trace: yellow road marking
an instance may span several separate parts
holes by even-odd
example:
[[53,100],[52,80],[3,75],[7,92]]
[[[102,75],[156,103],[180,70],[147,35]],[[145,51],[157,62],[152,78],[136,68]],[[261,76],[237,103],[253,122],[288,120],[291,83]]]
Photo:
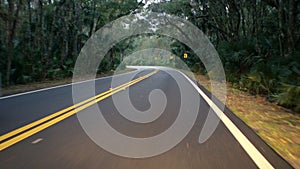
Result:
[[[88,107],[120,91],[124,90],[124,86],[126,88],[147,78],[158,72],[158,70],[156,70],[151,73],[144,76],[138,78],[134,80],[121,85],[115,88],[100,94],[91,98],[62,110],[44,118],[32,123],[15,130],[0,137],[3,139],[8,138],[26,130],[42,123],[48,120],[51,120],[47,122],[30,130],[23,133],[17,136],[16,136],[5,142],[0,145],[0,151],[1,151],[17,143],[22,140],[31,136],[57,123],[67,118]],[[68,111],[71,110],[73,111]],[[58,118],[53,118],[56,117]]]
[[[0,141],[2,141],[6,139],[24,131],[38,125],[42,123],[58,116],[73,109],[86,103],[91,101],[92,100],[102,96],[111,92],[114,89],[112,89],[98,95],[81,102],[69,107],[55,113],[45,117],[39,120],[24,126],[10,132],[1,136],[0,137]],[[115,88],[116,89],[117,89],[131,83],[132,81],[129,81],[131,82],[128,82]],[[133,81],[137,80],[139,80],[139,78],[138,78],[134,80]]]

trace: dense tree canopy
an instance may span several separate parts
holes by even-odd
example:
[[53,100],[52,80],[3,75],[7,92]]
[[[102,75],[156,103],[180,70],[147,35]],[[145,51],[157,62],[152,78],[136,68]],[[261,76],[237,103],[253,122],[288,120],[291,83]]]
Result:
[[[215,46],[219,53],[225,69],[227,78],[236,87],[254,94],[261,94],[267,96],[270,100],[274,100],[283,105],[300,110],[300,29],[299,0],[162,0],[153,2],[142,0],[34,0],[0,0],[0,68],[2,79],[2,84],[7,85],[24,83],[46,79],[64,78],[72,75],[73,67],[81,48],[92,34],[107,23],[125,15],[142,12],[162,12],[178,16],[187,19],[204,32]],[[194,72],[207,73],[203,67],[200,60],[193,56],[193,51],[178,41],[155,35],[144,35],[140,37],[132,37],[117,44],[107,53],[105,58],[100,65],[98,71],[103,72],[116,68],[126,56],[135,51],[142,45],[150,47],[161,47],[163,43],[165,48],[171,50],[176,56],[182,56],[186,51],[191,57],[185,61]],[[151,36],[156,40],[148,40]]]

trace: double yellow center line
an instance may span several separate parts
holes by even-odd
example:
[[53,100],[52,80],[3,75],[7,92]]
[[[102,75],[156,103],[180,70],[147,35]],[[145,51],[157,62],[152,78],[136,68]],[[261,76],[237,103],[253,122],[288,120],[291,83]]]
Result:
[[154,70],[154,71],[148,74],[121,85],[114,88],[110,88],[110,89],[102,93],[81,102],[73,105],[69,107],[52,114],[36,121],[19,128],[0,136],[0,151],[1,151],[27,138],[53,125],[67,118],[88,107],[99,102],[100,101],[111,96],[116,93],[126,89],[127,88],[149,77],[158,72],[158,70]]

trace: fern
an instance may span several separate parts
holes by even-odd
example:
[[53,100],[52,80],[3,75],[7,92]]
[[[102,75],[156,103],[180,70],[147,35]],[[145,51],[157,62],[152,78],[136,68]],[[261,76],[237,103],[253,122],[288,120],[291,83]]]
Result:
[[281,91],[277,98],[277,102],[278,104],[283,106],[290,107],[294,110],[298,112],[300,112],[300,86],[286,84],[282,84]]

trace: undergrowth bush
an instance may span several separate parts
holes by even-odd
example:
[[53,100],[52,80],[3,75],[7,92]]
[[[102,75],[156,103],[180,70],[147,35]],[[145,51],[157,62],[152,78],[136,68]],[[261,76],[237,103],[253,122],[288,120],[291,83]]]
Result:
[[300,113],[300,52],[297,51],[289,57],[282,57],[278,56],[277,51],[269,49],[267,50],[262,50],[268,53],[257,52],[257,46],[254,41],[249,39],[235,42],[221,42],[217,49],[219,53],[225,69],[227,81],[231,82],[235,88],[248,92],[254,95],[261,95],[266,97],[270,101],[274,101],[278,104],[291,109]]

